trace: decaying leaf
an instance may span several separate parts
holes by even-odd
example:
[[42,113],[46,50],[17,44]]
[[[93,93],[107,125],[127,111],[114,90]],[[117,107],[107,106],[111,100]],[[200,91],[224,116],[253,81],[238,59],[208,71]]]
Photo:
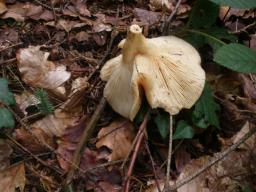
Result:
[[21,164],[14,165],[0,172],[0,191],[3,192],[15,192],[17,187],[20,191],[23,191],[25,186],[25,170],[24,165],[23,163],[19,163]]
[[[248,139],[241,145],[234,151],[228,155],[222,160],[218,162],[211,167],[196,178],[190,182],[184,185],[176,191],[178,192],[228,192],[241,191],[242,187],[247,185],[251,178],[253,178],[255,173],[256,143],[256,135],[253,135]],[[191,161],[186,165],[176,181],[176,183],[181,181],[196,172],[200,168],[206,165],[206,164],[215,157],[205,156],[202,157]],[[251,125],[247,122],[246,122],[242,129],[233,137],[226,144],[225,148],[229,147],[231,144],[235,143],[247,133],[250,129]],[[156,186],[154,186],[146,191],[148,192],[157,192]],[[161,187],[164,188],[164,182],[161,182]],[[216,158],[219,154],[218,153],[214,155]],[[170,184],[174,184],[172,180]]]
[[144,23],[142,24],[150,25],[154,24],[160,20],[160,18],[161,14],[159,13],[146,10],[145,9],[135,8],[134,11],[135,16],[142,22]]
[[23,22],[26,18],[30,18],[35,20],[39,20],[41,19],[47,21],[53,20],[54,18],[54,16],[52,12],[48,10],[43,9],[43,7],[39,5],[37,5],[30,3],[26,2],[28,3],[15,3],[14,5],[10,5],[5,13],[1,18],[5,19],[9,18],[13,18],[15,20],[19,22]]
[[7,11],[7,8],[5,4],[5,0],[0,0],[0,15]]
[[6,140],[0,139],[0,171],[1,171],[7,168],[8,166],[9,168],[10,163],[10,159],[9,159],[11,154],[13,151],[11,147],[7,142]]
[[48,26],[56,27],[57,29],[66,30],[64,31],[69,32],[73,29],[82,27],[87,25],[86,23],[82,22],[75,21],[71,20],[59,19],[56,24],[54,21],[48,22],[45,24]]
[[132,142],[134,137],[133,130],[133,125],[129,121],[124,119],[120,119],[111,123],[109,126],[105,127],[102,128],[98,134],[97,139],[98,137],[98,141],[96,144],[97,148],[104,146],[108,147],[112,151],[110,155],[108,156],[108,160],[111,161],[118,160],[126,157],[128,154],[132,146]]
[[46,52],[40,51],[40,47],[38,46],[29,46],[28,48],[22,49],[17,53],[18,67],[22,77],[22,80],[26,83],[32,86],[37,87],[54,90],[61,86],[69,79],[71,75],[70,73],[66,71],[66,67],[63,65],[57,66],[52,62],[48,60],[49,54],[50,53]]
[[38,105],[40,102],[36,97],[36,96],[29,92],[25,92],[27,91],[24,92],[20,95],[15,95],[15,98],[16,102],[18,105],[21,111],[26,115],[29,113],[26,111],[29,107]]
[[84,94],[86,90],[89,85],[88,80],[89,79],[85,76],[86,77],[80,77],[76,79],[72,82],[71,92],[68,97],[67,101],[60,107],[63,109],[65,109],[65,111],[69,111],[80,110],[76,108],[81,104],[81,103],[83,99]]
[[48,148],[44,144],[54,147],[55,145],[55,141],[54,137],[58,137],[62,135],[67,127],[70,126],[74,125],[75,123],[79,118],[79,114],[73,113],[67,113],[63,111],[60,109],[56,109],[53,115],[49,115],[37,121],[29,126],[30,128],[30,133],[24,128],[16,129],[15,134],[16,139],[25,146],[32,151],[37,152],[43,151]]

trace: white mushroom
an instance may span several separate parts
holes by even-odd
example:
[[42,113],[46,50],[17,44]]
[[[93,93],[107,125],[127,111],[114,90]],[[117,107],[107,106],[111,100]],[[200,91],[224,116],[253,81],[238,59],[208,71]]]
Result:
[[129,30],[127,38],[121,41],[118,47],[122,48],[122,54],[106,62],[101,71],[101,76],[102,80],[107,81],[104,91],[104,96],[115,111],[127,118],[133,120],[139,110],[141,104],[141,100],[144,93],[148,102],[152,108],[163,108],[171,115],[175,115],[183,108],[191,108],[200,96],[204,87],[205,79],[205,73],[200,64],[201,60],[197,51],[189,44],[183,40],[174,36],[166,36],[155,38],[145,38],[142,33],[142,29],[137,25],[132,25]]

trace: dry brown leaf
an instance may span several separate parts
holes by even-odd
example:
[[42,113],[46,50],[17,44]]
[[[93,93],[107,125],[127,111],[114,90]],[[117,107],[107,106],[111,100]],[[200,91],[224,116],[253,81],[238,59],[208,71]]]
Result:
[[154,24],[159,21],[161,14],[159,13],[146,10],[145,9],[135,8],[134,11],[135,16],[142,22],[143,22],[144,25],[150,25]]
[[[72,82],[71,92],[68,97],[67,101],[60,107],[63,109],[65,109],[65,111],[70,111],[68,112],[75,111],[79,111],[79,109],[81,107],[81,103],[84,98],[85,90],[86,92],[88,85],[89,87],[88,79],[86,76],[84,77],[79,77]],[[76,107],[80,107],[78,108]]]
[[[178,192],[228,192],[241,191],[240,189],[248,184],[247,182],[252,178],[256,168],[255,166],[256,150],[256,135],[254,135],[246,140],[243,144],[239,146],[239,150],[235,150],[223,159],[215,164],[192,181],[184,185],[176,191]],[[201,157],[201,158],[193,160],[187,164],[178,178],[175,182],[179,182],[196,172],[200,168],[206,165],[214,157],[206,156]],[[241,130],[233,137],[227,143],[235,143],[245,135],[250,129],[250,125],[247,121]],[[158,192],[155,185],[146,191],[148,192]],[[161,187],[164,187],[164,182],[161,182]],[[214,155],[216,158],[219,154],[218,153]],[[224,146],[226,148],[230,146]],[[173,184],[173,180],[172,182],[169,184]]]
[[105,15],[101,13],[98,13],[94,15],[97,17],[97,18],[95,22],[93,23],[93,27],[92,31],[96,33],[106,31],[111,31],[112,29],[111,25],[107,24],[106,16]]
[[84,16],[91,17],[91,13],[90,12],[87,8],[86,4],[82,1],[81,0],[77,0],[74,2],[72,3],[74,4],[76,9],[79,13],[80,15]]
[[3,192],[13,192],[17,191],[14,189],[18,188],[21,192],[24,190],[25,184],[25,170],[23,162],[10,167],[0,172],[0,191]]
[[67,113],[59,109],[56,109],[53,115],[49,115],[40,120],[37,121],[30,126],[36,128],[43,130],[48,136],[61,136],[65,130],[68,126],[72,126],[78,120],[80,115],[79,114],[71,113]]
[[98,142],[96,143],[96,147],[99,148],[103,146],[105,146],[112,150],[112,153],[108,156],[108,160],[111,161],[117,160],[125,158],[128,154],[132,146],[132,142],[134,137],[133,128],[133,126],[130,121],[129,121],[125,119],[120,119],[113,122],[108,126],[107,127],[103,127],[98,134],[97,139],[98,137]]
[[11,155],[13,151],[11,147],[6,141],[7,140],[0,139],[0,171],[1,171],[7,168],[8,166],[9,168],[10,162],[10,155]]
[[29,113],[26,111],[28,107],[35,106],[39,104],[40,102],[36,97],[36,96],[29,92],[25,91],[20,95],[15,95],[15,99],[17,104],[18,104],[19,108],[23,113],[25,115],[26,115]]
[[40,51],[40,47],[38,46],[29,46],[28,48],[20,49],[16,56],[17,58],[18,63],[18,67],[22,77],[22,80],[26,83],[32,86],[37,87],[54,90],[61,86],[62,85],[69,79],[71,75],[70,73],[66,71],[66,67],[63,65],[57,66],[52,62],[48,60],[49,53],[47,52]]
[[0,0],[0,15],[4,13],[8,10],[5,4],[5,0]]
[[45,24],[49,26],[56,27],[57,29],[66,30],[64,31],[69,32],[73,29],[76,28],[80,28],[87,25],[86,23],[82,22],[75,21],[62,19],[60,19],[56,22],[58,23],[56,25],[55,21],[48,22]]
[[37,5],[30,3],[15,3],[14,5],[10,5],[8,8],[8,9],[4,15],[1,17],[4,19],[8,18],[12,18],[17,21],[19,22],[23,22],[26,18],[30,18],[35,20],[39,20],[41,19],[47,21],[53,20],[54,18],[54,16],[52,12],[48,10],[43,9],[43,7],[39,5]]
[[166,9],[170,11],[174,8],[172,4],[169,0],[150,0],[150,2],[149,6],[152,11],[161,10],[164,8],[162,7],[168,8]]

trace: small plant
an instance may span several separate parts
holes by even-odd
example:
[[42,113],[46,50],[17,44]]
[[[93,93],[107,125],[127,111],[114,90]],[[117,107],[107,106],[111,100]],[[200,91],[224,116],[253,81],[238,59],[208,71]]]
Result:
[[0,128],[13,128],[15,124],[15,122],[12,114],[8,108],[11,105],[15,104],[15,100],[12,91],[11,93],[8,87],[8,81],[4,78],[0,78]]
[[39,101],[40,102],[37,106],[40,112],[44,115],[52,114],[54,110],[54,108],[52,104],[49,100],[47,93],[42,89],[37,89],[35,93],[35,95]]

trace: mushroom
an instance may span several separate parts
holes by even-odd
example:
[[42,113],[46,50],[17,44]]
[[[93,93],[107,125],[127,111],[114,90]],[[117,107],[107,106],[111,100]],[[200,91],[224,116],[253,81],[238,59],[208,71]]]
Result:
[[183,108],[191,108],[200,96],[204,87],[205,79],[205,73],[200,64],[201,59],[197,51],[188,43],[181,39],[174,36],[165,36],[154,38],[145,38],[142,33],[142,29],[137,25],[132,25],[129,29],[127,38],[121,41],[118,46],[122,49],[122,54],[106,62],[101,71],[100,75],[102,80],[107,81],[104,91],[104,96],[113,109],[122,116],[133,120],[140,108],[142,98],[144,93],[151,108],[162,108],[171,115],[175,115]]

